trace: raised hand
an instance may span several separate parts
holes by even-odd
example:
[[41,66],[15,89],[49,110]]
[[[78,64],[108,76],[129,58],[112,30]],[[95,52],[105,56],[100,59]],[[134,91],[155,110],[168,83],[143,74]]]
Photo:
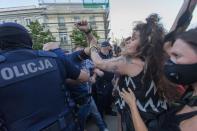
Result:
[[75,22],[75,26],[81,31],[85,33],[87,33],[91,30],[90,26],[87,21],[81,21],[76,23]]

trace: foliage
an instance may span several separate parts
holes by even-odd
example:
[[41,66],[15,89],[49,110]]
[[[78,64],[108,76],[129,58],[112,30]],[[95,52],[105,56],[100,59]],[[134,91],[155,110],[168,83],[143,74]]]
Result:
[[[86,35],[82,32],[79,30],[75,28],[74,28],[71,35],[70,36],[71,40],[73,44],[78,45],[83,47],[87,47],[88,45],[88,43],[86,39]],[[99,39],[99,36],[98,36],[96,31],[92,31],[93,35],[98,39]]]
[[38,49],[42,49],[43,45],[44,44],[48,42],[56,41],[55,40],[55,38],[49,30],[47,30],[45,31],[44,27],[37,21],[33,22],[31,22],[28,26],[29,29],[32,37],[33,43],[33,49],[40,50]]

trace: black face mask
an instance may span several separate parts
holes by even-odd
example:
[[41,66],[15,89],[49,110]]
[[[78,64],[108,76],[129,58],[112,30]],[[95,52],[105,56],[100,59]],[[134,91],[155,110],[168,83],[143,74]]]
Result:
[[165,64],[164,69],[165,77],[166,75],[167,79],[174,83],[179,84],[185,85],[189,85],[194,83],[197,82],[197,63],[195,64],[176,64],[174,63],[170,60],[168,60]]

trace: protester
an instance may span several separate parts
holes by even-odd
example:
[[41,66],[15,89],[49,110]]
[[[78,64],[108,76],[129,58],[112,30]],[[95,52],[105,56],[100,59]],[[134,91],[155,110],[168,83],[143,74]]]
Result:
[[[141,22],[137,24],[134,28],[130,43],[125,45],[125,49],[122,53],[122,56],[120,57],[107,60],[103,59],[98,55],[97,42],[90,32],[87,23],[83,20],[79,25],[78,23],[78,28],[82,31],[86,32],[88,38],[91,44],[90,48],[91,52],[91,57],[96,66],[101,69],[107,71],[111,71],[111,72],[120,74],[121,76],[118,84],[120,89],[129,87],[135,93],[137,100],[137,105],[139,109],[144,122],[148,122],[152,119],[156,119],[157,114],[167,109],[166,101],[162,99],[162,94],[163,84],[160,78],[162,75],[163,54],[162,43],[164,34],[164,30],[162,26],[159,22],[159,18],[157,14],[152,14],[147,18],[145,23]],[[130,115],[130,111],[129,107],[125,104],[123,100],[119,98],[119,107],[122,119],[122,126],[123,130],[131,131],[135,129],[132,124],[132,119]]]
[[197,124],[196,126],[197,120],[197,36],[197,27],[196,29],[192,29],[179,35],[173,45],[171,49],[170,55],[170,59],[166,63],[164,69],[165,74],[168,79],[172,82],[176,84],[181,84],[188,88],[187,91],[180,101],[179,105],[170,109],[166,112],[160,115],[159,119],[151,122],[147,127],[141,117],[138,111],[136,104],[136,99],[134,93],[128,88],[129,92],[123,90],[121,95],[125,101],[126,101],[130,108],[134,125],[136,131],[149,131],[147,130],[154,131],[192,131],[197,130]]
[[1,51],[0,58],[0,71],[1,75],[0,84],[0,115],[1,119],[0,124],[0,130],[4,130],[6,128],[10,131],[14,131],[47,130],[45,131],[52,130],[54,131],[59,130],[67,130],[66,127],[70,125],[67,123],[62,123],[59,120],[65,121],[66,117],[67,107],[65,104],[65,92],[61,89],[65,88],[64,80],[67,78],[75,79],[81,82],[86,81],[90,78],[87,73],[73,66],[71,62],[65,59],[64,61],[58,58],[54,53],[37,50],[37,51],[32,49],[32,40],[27,30],[22,26],[16,23],[5,23],[0,25],[0,47]]

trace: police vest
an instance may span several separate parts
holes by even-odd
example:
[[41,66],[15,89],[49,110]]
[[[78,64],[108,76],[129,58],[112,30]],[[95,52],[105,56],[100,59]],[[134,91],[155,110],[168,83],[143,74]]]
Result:
[[62,88],[66,74],[64,69],[63,63],[59,60],[55,54],[49,52],[29,50],[30,49],[17,49],[19,50],[14,50],[0,53],[0,112],[5,120],[8,130],[13,131],[37,131],[41,130],[45,128],[56,121],[61,119],[64,114],[65,110],[65,102],[64,93],[62,90]]

